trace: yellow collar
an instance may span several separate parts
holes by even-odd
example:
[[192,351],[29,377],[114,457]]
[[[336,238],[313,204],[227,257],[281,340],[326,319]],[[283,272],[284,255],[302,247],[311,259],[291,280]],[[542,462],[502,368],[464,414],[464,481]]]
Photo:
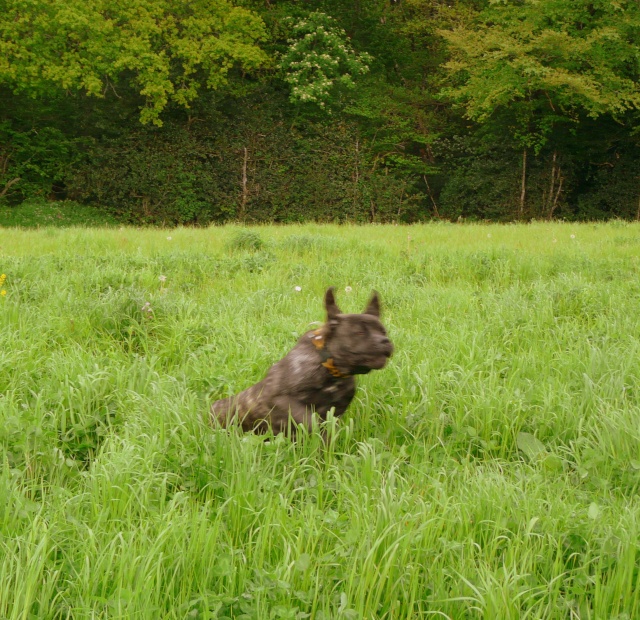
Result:
[[336,367],[332,358],[328,356],[328,353],[325,348],[325,339],[321,329],[313,331],[311,338],[314,345],[320,353],[323,360],[321,364],[323,366],[336,378],[345,378],[351,376],[348,374],[344,374]]

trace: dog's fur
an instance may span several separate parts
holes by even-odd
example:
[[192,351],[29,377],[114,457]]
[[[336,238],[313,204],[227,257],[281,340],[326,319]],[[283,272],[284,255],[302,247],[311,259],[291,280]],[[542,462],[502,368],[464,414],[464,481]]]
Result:
[[294,423],[304,425],[310,432],[314,412],[322,421],[333,407],[335,416],[342,416],[354,396],[356,385],[354,374],[367,374],[370,370],[383,368],[393,352],[393,347],[380,320],[380,305],[378,295],[375,290],[367,307],[362,314],[343,314],[336,304],[333,287],[326,291],[324,302],[328,320],[320,329],[305,333],[291,351],[281,360],[272,366],[263,380],[234,396],[212,403],[211,416],[224,428],[237,419],[245,431],[264,432],[269,425],[274,433],[285,432],[296,424],[290,426],[290,418]]

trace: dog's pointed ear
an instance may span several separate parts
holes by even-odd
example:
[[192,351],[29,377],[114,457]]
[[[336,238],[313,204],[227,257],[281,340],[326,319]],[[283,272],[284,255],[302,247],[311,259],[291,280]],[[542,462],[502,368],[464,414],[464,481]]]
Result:
[[379,298],[378,293],[374,290],[371,298],[365,310],[364,309],[364,314],[372,315],[378,318],[380,317],[380,302]]
[[335,301],[334,293],[335,289],[334,287],[331,287],[326,290],[325,296],[324,303],[327,314],[327,320],[330,321],[335,320],[341,312]]

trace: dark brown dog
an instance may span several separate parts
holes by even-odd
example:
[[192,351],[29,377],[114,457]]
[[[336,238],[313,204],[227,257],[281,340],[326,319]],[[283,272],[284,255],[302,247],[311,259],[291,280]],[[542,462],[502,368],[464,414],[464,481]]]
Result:
[[328,321],[320,328],[304,334],[293,349],[281,360],[272,366],[263,380],[233,397],[217,401],[211,407],[212,418],[224,427],[237,418],[245,432],[250,430],[264,432],[269,424],[275,433],[288,431],[289,418],[311,430],[314,411],[323,421],[331,408],[335,408],[334,415],[341,417],[354,397],[356,385],[354,375],[367,373],[374,369],[383,368],[394,349],[380,320],[380,307],[378,295],[375,291],[363,314],[342,314],[335,301],[333,288],[329,288],[324,295]]

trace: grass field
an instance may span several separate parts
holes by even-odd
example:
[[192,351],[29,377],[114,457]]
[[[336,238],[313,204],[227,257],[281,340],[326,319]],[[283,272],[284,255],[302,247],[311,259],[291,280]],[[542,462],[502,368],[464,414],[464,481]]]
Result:
[[[2,620],[118,618],[353,619],[481,618],[640,619],[640,225],[597,225],[539,224],[516,226],[449,225],[352,227],[322,226],[156,230],[0,229],[0,273],[6,274],[0,305],[0,613]],[[338,287],[338,302],[345,312],[360,312],[374,287],[382,294],[384,320],[397,351],[387,368],[364,377],[348,413],[338,422],[329,420],[330,445],[325,449],[317,432],[299,443],[211,429],[206,418],[209,403],[255,382],[322,314],[322,293],[330,283]]]

